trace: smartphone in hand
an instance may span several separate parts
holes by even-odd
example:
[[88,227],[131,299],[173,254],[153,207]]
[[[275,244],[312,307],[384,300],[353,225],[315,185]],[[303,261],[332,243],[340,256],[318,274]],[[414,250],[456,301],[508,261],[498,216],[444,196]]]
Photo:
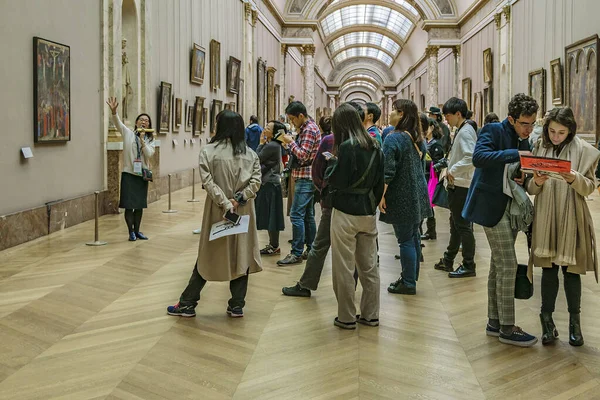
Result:
[[235,225],[237,225],[240,223],[241,217],[237,214],[233,212],[229,211],[227,211],[223,217],[226,220],[231,222]]
[[332,159],[334,160],[338,158],[337,157],[331,153],[329,152],[323,152],[322,154],[328,162],[331,158]]

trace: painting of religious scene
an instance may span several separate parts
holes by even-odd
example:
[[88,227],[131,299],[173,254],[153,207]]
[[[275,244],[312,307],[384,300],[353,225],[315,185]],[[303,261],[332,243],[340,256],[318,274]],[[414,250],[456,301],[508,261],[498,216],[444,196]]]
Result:
[[577,131],[583,138],[591,143],[596,144],[600,138],[598,132],[599,119],[598,100],[598,82],[599,78],[598,63],[598,34],[566,47],[565,62],[565,95],[566,105],[573,109],[577,125]]
[[159,129],[159,133],[168,133],[170,130],[171,104],[172,104],[171,98],[172,94],[172,84],[165,82],[161,82],[159,98],[159,106],[158,111],[159,119],[158,123]]
[[561,105],[563,101],[563,76],[562,71],[561,60],[562,59],[558,58],[551,61],[550,64],[551,88],[552,88],[552,105]]
[[203,121],[203,114],[202,112],[205,98],[196,95],[193,111],[193,122],[192,135],[197,136],[202,133]]
[[220,72],[220,42],[215,40],[211,40],[210,45],[210,71],[211,89],[216,90],[220,88],[221,77]]
[[193,83],[201,85],[204,81],[205,61],[205,49],[194,42],[194,48],[193,46],[191,57],[190,80]]
[[537,102],[539,106],[537,116],[536,118],[539,119],[543,118],[545,111],[545,98],[546,78],[545,69],[541,69],[529,72],[529,96],[533,97]]
[[227,73],[227,90],[231,93],[237,94],[239,90],[239,84],[241,65],[241,61],[233,57],[229,58]]
[[34,142],[65,142],[71,140],[70,115],[70,46],[61,44],[37,37],[34,37],[33,43],[34,47]]

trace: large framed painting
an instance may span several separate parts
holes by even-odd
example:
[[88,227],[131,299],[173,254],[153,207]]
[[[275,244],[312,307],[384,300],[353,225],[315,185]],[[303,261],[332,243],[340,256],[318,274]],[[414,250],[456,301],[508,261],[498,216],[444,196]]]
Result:
[[230,56],[227,67],[227,91],[231,93],[237,94],[239,91],[239,83],[241,67],[241,61],[235,58]]
[[483,89],[483,113],[484,119],[489,113],[493,112],[493,91],[491,86],[489,86]]
[[562,105],[563,101],[563,74],[562,70],[561,59],[557,57],[557,59],[550,61],[550,72],[552,95],[552,105]]
[[237,111],[244,119],[244,108],[243,110],[245,91],[244,80],[240,79],[239,82],[239,90],[237,96]]
[[71,140],[70,95],[70,46],[43,39],[38,37],[33,37],[34,80],[34,91],[33,95],[34,107],[34,143],[66,142]]
[[263,125],[265,121],[266,115],[266,61],[262,60],[262,58],[258,58],[257,79],[257,114],[259,125]]
[[196,96],[194,105],[193,110],[193,119],[192,136],[199,136],[202,132],[203,120],[203,116],[202,112],[205,98],[204,97]]
[[171,102],[172,92],[172,84],[162,81],[160,87],[159,97],[158,112],[158,119],[159,133],[168,133],[170,130]]
[[490,84],[492,83],[493,79],[493,61],[492,52],[491,48],[489,48],[483,51],[483,79],[485,83]]
[[176,123],[177,115],[177,105],[176,107],[177,99],[173,94],[172,96],[171,106],[172,114],[171,122],[172,132],[175,133],[179,133],[179,127]]
[[463,99],[467,104],[468,109],[471,109],[471,78],[466,78],[462,80],[462,97]]
[[210,77],[211,89],[216,90],[220,88],[221,77],[220,72],[220,42],[215,40],[211,40],[210,45]]
[[537,102],[539,106],[538,111],[536,118],[539,119],[543,118],[546,111],[545,103],[546,91],[546,72],[544,68],[543,68],[529,72],[528,85],[529,96],[533,97]]
[[482,113],[483,115],[483,96],[481,92],[476,92],[473,97],[474,97],[473,104],[473,121],[477,122],[478,127],[482,127],[483,118]]
[[266,96],[267,100],[267,121],[275,120],[276,117],[275,112],[275,92],[274,94],[275,86],[275,75],[276,69],[272,67],[267,67],[267,92]]
[[212,137],[215,135],[216,131],[216,117],[223,109],[223,102],[219,100],[213,100],[211,109],[210,128],[210,136]]
[[598,51],[599,39],[597,34],[566,47],[565,52],[565,102],[573,111],[577,124],[578,134],[591,143],[596,144],[600,138],[598,130],[600,123],[600,116],[598,98],[600,94],[599,88]]
[[202,119],[203,123],[202,128],[202,132],[204,132],[206,127],[207,127],[208,121],[208,108],[205,107],[202,111]]
[[188,101],[186,99],[185,108],[186,117],[185,120],[185,132],[190,132],[192,131],[193,123],[194,107],[188,105]]
[[191,52],[190,80],[190,82],[196,84],[200,85],[204,82],[205,60],[205,49],[198,44],[194,43],[193,48]]

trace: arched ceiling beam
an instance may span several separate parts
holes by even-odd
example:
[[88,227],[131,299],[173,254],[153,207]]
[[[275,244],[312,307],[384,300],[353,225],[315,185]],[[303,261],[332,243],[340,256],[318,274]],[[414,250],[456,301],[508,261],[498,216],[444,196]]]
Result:
[[342,88],[346,84],[350,83],[355,82],[366,82],[374,86],[378,89],[381,89],[381,84],[369,77],[359,76],[361,77],[353,77],[346,80],[341,83]]
[[[432,7],[428,2],[432,0],[407,0],[418,11],[420,18],[424,20],[435,19],[440,15],[437,7]],[[326,12],[331,0],[315,0],[314,2],[305,8],[305,13],[306,19],[312,20],[316,20],[321,18],[324,12]],[[392,0],[385,1],[387,7],[392,1]]]
[[375,99],[378,97],[376,93],[378,92],[372,90],[367,87],[361,86],[351,86],[340,92],[340,97],[342,98],[347,97],[348,92],[349,93],[356,92],[362,92],[368,94],[371,99]]
[[383,52],[389,56],[393,61],[396,57],[397,56],[391,53],[386,49],[382,47],[367,43],[363,43],[361,44],[355,44],[340,48],[339,50],[332,54],[331,55],[331,60],[334,60],[336,56],[343,52],[343,51],[354,48],[363,48],[361,47],[371,48],[382,51]]
[[341,98],[343,102],[352,101],[358,95],[360,95],[363,101],[368,102],[372,102],[375,98],[370,94],[364,91],[356,90],[355,91],[351,91],[340,97]]
[[383,83],[395,82],[397,79],[390,68],[378,60],[361,58],[359,59],[353,58],[345,60],[337,65],[331,72],[328,77],[327,81],[333,84],[339,84],[339,80],[338,77],[346,74],[350,71],[367,69],[376,74],[381,78]]
[[357,75],[365,75],[377,82],[379,86],[383,86],[385,79],[375,72],[369,69],[363,68],[355,68],[345,73],[340,79],[340,84],[344,83],[349,79]]
[[[333,42],[336,39],[349,33],[356,32],[373,32],[381,34],[388,37],[393,40],[400,45],[401,49],[405,45],[405,41],[395,32],[391,30],[384,28],[380,26],[368,24],[360,24],[358,25],[348,26],[336,31],[327,37],[326,37],[324,41],[324,45],[327,46]],[[414,25],[408,33],[406,37],[410,37],[410,35],[415,26]],[[319,28],[322,32],[322,29],[319,25]],[[325,37],[324,33],[322,37]]]
[[380,6],[394,10],[403,15],[410,20],[413,24],[417,23],[419,17],[414,15],[409,9],[397,3],[392,1],[380,0],[370,0],[366,3],[365,0],[348,0],[346,1],[341,1],[326,8],[323,12],[318,18],[321,19],[334,12],[350,6],[357,5],[369,5]]

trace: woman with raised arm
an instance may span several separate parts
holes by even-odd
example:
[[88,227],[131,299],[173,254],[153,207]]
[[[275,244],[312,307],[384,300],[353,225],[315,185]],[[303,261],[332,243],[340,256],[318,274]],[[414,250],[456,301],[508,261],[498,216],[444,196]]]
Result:
[[125,219],[129,233],[129,241],[148,240],[146,236],[139,231],[143,213],[143,209],[147,207],[148,179],[147,173],[150,169],[150,160],[154,153],[154,133],[150,116],[145,113],[138,115],[133,131],[123,124],[117,112],[119,104],[115,98],[111,97],[106,101],[112,112],[112,121],[123,137],[123,169],[121,177],[119,208],[125,208]]

